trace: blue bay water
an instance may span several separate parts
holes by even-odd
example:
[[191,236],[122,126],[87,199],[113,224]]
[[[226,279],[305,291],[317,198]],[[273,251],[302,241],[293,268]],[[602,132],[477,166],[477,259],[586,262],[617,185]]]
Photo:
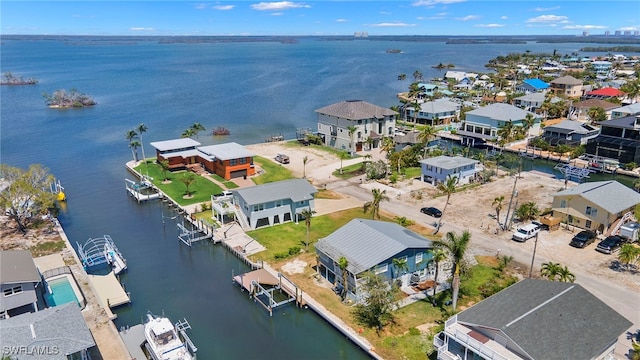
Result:
[[[147,158],[154,153],[149,142],[176,138],[195,121],[203,124],[209,131],[219,125],[231,129],[232,136],[220,138],[201,133],[197,139],[205,145],[231,141],[247,144],[262,142],[268,135],[280,134],[293,139],[297,127],[316,128],[315,109],[346,99],[360,99],[385,107],[398,104],[396,94],[408,88],[415,70],[421,71],[426,79],[443,75],[431,66],[452,63],[457,70],[485,72],[484,64],[496,56],[523,51],[573,53],[586,44],[537,44],[447,45],[443,43],[399,41],[321,41],[307,37],[296,44],[269,43],[161,44],[151,41],[141,41],[132,45],[71,45],[61,41],[3,41],[0,57],[1,71],[39,79],[35,86],[0,87],[0,162],[24,168],[35,162],[47,166],[66,188],[68,199],[62,210],[60,220],[73,244],[109,233],[128,260],[129,270],[121,278],[132,297],[132,305],[117,309],[117,326],[133,325],[141,322],[146,311],[163,312],[174,320],[186,317],[193,327],[192,333],[201,359],[269,358],[286,359],[360,359],[368,356],[311,311],[290,306],[275,312],[273,318],[230,281],[232,274],[247,271],[247,267],[221,247],[201,242],[189,248],[179,243],[173,213],[159,202],[140,205],[129,198],[124,190],[124,178],[129,176],[123,164],[132,158],[124,134],[142,122],[150,128],[143,136]],[[93,97],[99,104],[90,108],[64,110],[47,108],[41,93],[74,88]],[[402,54],[386,54],[388,48],[401,48]],[[407,81],[397,81],[397,75],[407,73]]]

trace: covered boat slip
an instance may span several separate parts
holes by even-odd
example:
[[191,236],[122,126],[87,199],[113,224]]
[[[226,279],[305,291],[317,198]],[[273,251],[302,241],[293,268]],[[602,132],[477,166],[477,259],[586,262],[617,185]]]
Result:
[[265,269],[260,269],[239,275],[233,277],[233,281],[241,285],[241,287],[249,292],[254,299],[269,311],[272,316],[273,309],[279,306],[295,301],[300,304],[302,303],[302,292],[294,283],[281,273],[278,273],[277,276]]

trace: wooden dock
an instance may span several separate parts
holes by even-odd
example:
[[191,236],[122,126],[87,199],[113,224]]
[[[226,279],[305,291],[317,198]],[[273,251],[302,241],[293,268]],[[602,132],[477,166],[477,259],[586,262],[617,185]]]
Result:
[[[263,268],[233,277],[233,281],[241,285],[243,289],[248,291],[253,299],[260,304],[272,315],[275,308],[295,301],[299,305],[303,305],[302,300],[302,291],[290,280],[280,273],[276,275],[272,274],[269,270]],[[273,296],[275,291],[279,291],[282,295]],[[286,298],[282,298],[284,294]]]
[[94,275],[88,274],[88,279],[92,286],[100,303],[107,313],[109,319],[114,320],[117,316],[110,310],[113,308],[122,305],[127,304],[131,302],[129,294],[125,291],[113,272],[106,275]]

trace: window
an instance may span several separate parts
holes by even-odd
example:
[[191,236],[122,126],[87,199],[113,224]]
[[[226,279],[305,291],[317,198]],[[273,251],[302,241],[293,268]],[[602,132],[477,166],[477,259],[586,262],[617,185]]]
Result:
[[588,215],[593,216],[597,216],[597,208],[592,208],[594,207],[587,206],[586,209],[585,214]]
[[388,271],[388,264],[381,264],[383,265],[379,265],[374,269],[374,273],[377,274],[384,273]]
[[590,229],[592,224],[591,220],[586,220],[585,225],[586,228]]
[[561,208],[565,208],[566,206],[566,200],[561,200],[560,205]]
[[22,285],[19,285],[12,288],[8,288],[4,290],[4,295],[5,297],[20,293],[22,292]]
[[230,161],[230,165],[233,166],[237,165],[237,159],[231,159]]
[[260,205],[255,205],[254,204],[253,209],[254,213],[256,211],[263,211],[264,209],[264,204],[258,204]]
[[422,252],[415,254],[415,263],[418,264],[422,262],[423,258],[423,254]]
[[275,203],[275,207],[281,207],[283,204],[283,200],[278,200],[273,203]]
[[247,159],[245,158],[240,158],[239,161],[240,164],[245,164],[247,163]]

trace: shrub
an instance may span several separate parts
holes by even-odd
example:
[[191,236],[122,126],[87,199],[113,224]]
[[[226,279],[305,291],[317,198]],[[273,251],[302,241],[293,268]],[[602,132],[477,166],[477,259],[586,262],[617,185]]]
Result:
[[288,249],[288,255],[296,255],[300,253],[301,248],[299,246],[295,246]]

